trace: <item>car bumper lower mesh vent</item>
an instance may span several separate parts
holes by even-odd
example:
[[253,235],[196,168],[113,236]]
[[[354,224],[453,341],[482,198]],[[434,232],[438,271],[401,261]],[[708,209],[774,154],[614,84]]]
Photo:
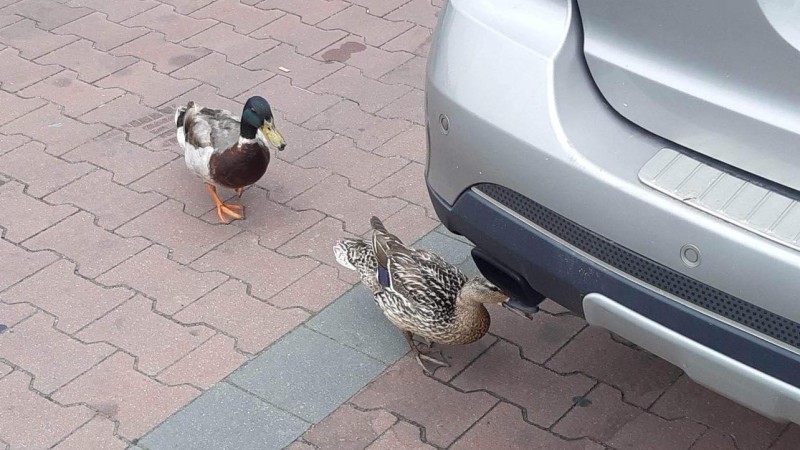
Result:
[[569,220],[524,196],[507,188],[493,184],[479,184],[476,189],[535,224],[587,254],[649,285],[666,292],[685,301],[800,350],[800,324],[709,286],[644,257],[601,236]]

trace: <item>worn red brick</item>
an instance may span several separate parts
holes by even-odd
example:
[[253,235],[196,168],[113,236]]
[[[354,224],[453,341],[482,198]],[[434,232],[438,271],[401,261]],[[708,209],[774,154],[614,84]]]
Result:
[[206,327],[184,327],[151,311],[151,301],[140,296],[136,296],[79,332],[76,336],[86,342],[108,342],[129,352],[138,357],[138,370],[153,376],[173,364],[207,340],[213,335],[213,331]]
[[49,448],[91,419],[94,413],[84,406],[80,405],[69,407],[63,407],[29,390],[30,376],[20,371],[15,371],[0,380],[0,402],[3,406],[3,418],[0,422],[0,438],[12,448]]
[[142,61],[117,72],[101,80],[97,84],[102,87],[117,87],[138,94],[142,98],[144,103],[153,107],[157,107],[197,86],[199,82],[191,80],[178,80],[155,71],[152,64]]
[[30,142],[0,157],[0,166],[3,172],[15,178],[28,184],[28,194],[38,198],[48,194],[84,175],[90,171],[92,167],[84,163],[71,164],[46,153],[42,145],[35,142]]
[[[0,239],[0,260],[5,261],[14,261],[14,264],[4,266],[3,270],[0,270],[0,291],[4,290],[34,273],[56,260],[58,256],[50,252],[29,252],[3,239]],[[8,293],[4,293],[2,298],[5,300]]]
[[167,314],[173,314],[209,292],[227,280],[224,274],[212,272],[202,273],[168,259],[168,249],[155,245],[132,257],[99,277],[97,281],[106,285],[125,285],[146,293],[150,297],[156,299],[155,310]]
[[13,242],[20,242],[53,225],[76,211],[74,207],[64,205],[60,206],[51,206],[23,193],[24,185],[13,181],[0,186],[0,205],[15,213],[11,215],[0,216],[0,223],[6,230],[4,238]]
[[[252,285],[252,294],[262,299],[268,299],[317,267],[318,263],[308,258],[289,258],[259,245],[257,236],[247,231],[242,233],[211,251],[193,263],[192,266],[201,270],[218,270],[236,277]],[[259,262],[254,265],[253,261]]]
[[53,328],[55,317],[39,312],[16,326],[3,339],[3,344],[0,348],[1,357],[36,375],[32,386],[41,393],[49,394],[89,369],[114,352],[115,348],[105,343],[85,344]]
[[775,442],[771,448],[771,450],[790,450],[794,448],[800,440],[800,425],[790,424],[784,431],[779,439]]
[[[140,192],[154,191],[181,202],[185,208],[185,214],[193,216],[200,216],[214,208],[214,203],[202,180],[191,173],[187,168],[183,158],[179,158],[160,168],[131,184],[131,188]],[[219,188],[218,193],[224,199],[233,194]],[[177,141],[173,145],[178,146]],[[170,209],[175,209],[175,205]]]
[[350,5],[344,1],[338,0],[306,0],[302,2],[291,0],[258,0],[257,7],[274,13],[277,11],[284,11],[299,16],[304,23],[313,25],[331,16]]
[[[51,203],[75,205],[95,215],[99,225],[107,229],[112,230],[164,201],[164,197],[155,193],[139,193],[118,184],[112,181],[112,173],[104,170],[96,170],[46,197],[45,200]],[[91,195],[95,193],[102,193],[102,195]]]
[[427,146],[426,141],[426,132],[424,126],[414,125],[405,131],[398,134],[376,149],[375,148],[374,153],[384,156],[398,156],[424,164],[426,161]]
[[298,16],[287,14],[250,34],[250,36],[260,39],[268,38],[289,44],[295,47],[298,52],[305,55],[312,55],[333,43],[345,37],[348,33],[338,30],[328,31],[302,23]]
[[[393,174],[397,172],[408,163],[400,158],[385,158],[356,148],[352,140],[345,137],[336,137],[294,163],[305,168],[321,167],[348,178],[352,187],[362,190],[366,190],[375,185],[381,186],[383,182],[391,180]],[[359,160],[359,164],[352,163]]]
[[25,242],[25,246],[34,250],[51,249],[63,254],[78,262],[78,271],[88,277],[94,277],[114,266],[148,246],[147,242],[143,239],[138,238],[126,239],[113,234],[95,225],[93,217],[85,212],[79,212]]
[[268,11],[247,5],[243,4],[238,0],[217,0],[191,14],[193,18],[208,18],[224,22],[233,25],[237,33],[244,35],[248,34],[265,25],[281,17],[285,14],[280,11]]
[[406,21],[432,29],[437,25],[438,8],[432,5],[430,0],[411,0],[385,16],[387,20],[400,21]]
[[484,392],[462,393],[423,375],[415,360],[407,356],[391,367],[352,399],[352,403],[363,408],[381,408],[390,412],[395,412],[425,427],[428,442],[441,447],[448,446],[497,403],[497,399]]
[[32,277],[28,278],[10,289],[3,294],[3,301],[10,303],[28,302],[57,317],[58,321],[54,328],[68,333],[72,333],[92,322],[134,295],[133,291],[123,288],[104,289],[74,274],[75,265],[64,259],[51,265]]
[[95,417],[73,433],[53,448],[55,450],[81,450],[92,449],[115,450],[123,450],[128,448],[128,444],[114,435],[115,425],[112,421],[97,414]]
[[425,77],[427,61],[424,57],[416,56],[396,68],[379,79],[386,84],[403,84],[421,90],[425,90]]
[[[281,44],[247,61],[243,66],[249,69],[265,69],[275,73],[279,73],[291,79],[291,84],[298,87],[307,88],[318,81],[341,69],[344,65],[335,61],[328,61],[324,62],[314,58],[297,53],[292,45],[281,43]],[[334,2],[325,2],[326,4]]]
[[1,155],[17,148],[26,143],[31,140],[27,136],[19,135],[8,135],[0,134],[0,155]]
[[623,401],[621,392],[601,382],[588,394],[552,428],[556,433],[571,439],[577,439],[583,437],[590,437],[598,441],[604,442],[610,440],[624,426],[645,412],[638,408]]
[[351,99],[359,104],[360,109],[366,112],[373,113],[411,91],[408,86],[398,85],[387,85],[363,76],[359,70],[353,67],[345,67],[317,83],[310,88],[317,92],[334,94],[340,97]]
[[4,74],[0,84],[3,90],[10,92],[16,92],[26,87],[34,84],[61,70],[58,66],[44,65],[31,62],[19,56],[19,51],[12,48],[6,48],[0,52],[0,73]]
[[642,413],[622,427],[607,443],[617,450],[635,450],[644,449],[661,450],[684,449],[689,448],[694,441],[705,431],[705,427],[697,423],[684,419],[669,421],[648,413]]
[[[44,99],[24,99],[13,94],[0,90],[0,105],[3,109],[4,115],[1,120],[6,124],[35,110],[40,108],[47,103]],[[9,129],[9,125],[5,125],[0,130],[7,135],[21,132]]]
[[429,207],[430,203],[430,198],[426,188],[424,179],[425,167],[421,164],[413,162],[404,166],[403,168],[370,189],[369,193],[381,198],[396,197],[417,205],[425,207]]
[[410,450],[431,450],[436,448],[422,442],[420,436],[420,429],[416,426],[402,420],[399,421],[371,444],[366,448],[370,450],[392,450],[400,448]]
[[710,426],[718,431],[732,436],[740,447],[754,450],[767,448],[780,434],[783,426],[768,419],[691,381],[687,376],[683,376],[672,386],[659,399],[650,409],[653,413],[668,419],[673,419],[684,417]]
[[[319,183],[331,174],[330,170],[319,168],[313,168],[309,169],[300,167],[296,165],[282,160],[278,158],[273,158],[265,175],[255,184],[267,190],[269,199],[280,203],[285,203],[296,197]],[[285,152],[292,151],[290,146]]]
[[338,270],[328,265],[322,264],[270,299],[270,303],[281,308],[301,307],[316,312],[321,310],[352,287],[352,284],[338,279]]
[[157,379],[169,385],[188,383],[206,390],[224,378],[247,361],[247,357],[235,351],[234,346],[235,340],[222,334],[217,334],[158,375]]
[[119,421],[118,435],[131,439],[139,438],[157,424],[161,422],[198,395],[200,391],[187,386],[167,387],[133,369],[134,358],[119,351],[71,383],[57,391],[52,397],[57,401],[68,404],[78,402],[84,402],[111,418]]
[[[221,243],[226,241],[240,231],[234,227],[222,224],[216,225],[210,224],[183,213],[181,204],[173,200],[169,200],[122,226],[116,231],[122,236],[142,236],[172,249],[172,259],[185,264],[201,256]],[[163,225],[170,224],[169,228]]]
[[[233,222],[236,226],[259,236],[261,245],[270,249],[274,249],[287,242],[321,220],[325,216],[317,211],[296,211],[286,206],[267,199],[267,193],[257,188],[249,188],[242,197],[249,206],[247,210],[247,220]],[[214,221],[216,217],[216,211],[205,214],[204,219]]]
[[176,13],[172,7],[168,5],[161,5],[146,11],[123,22],[122,25],[133,27],[140,26],[149,28],[160,32],[164,34],[167,40],[177,43],[214,25],[215,21],[208,19],[195,19],[188,16]]
[[359,280],[357,273],[340,266],[336,261],[332,250],[335,241],[343,237],[356,237],[350,233],[345,232],[342,228],[342,223],[338,220],[328,217],[302,233],[278,249],[280,252],[293,257],[308,256],[338,270],[340,279],[353,284]]
[[176,12],[183,15],[188,15],[195,11],[202,8],[207,5],[214,2],[216,0],[162,0],[162,2],[173,6]]
[[561,376],[520,358],[518,348],[501,340],[480,357],[466,370],[452,381],[453,386],[466,390],[485,389],[526,409],[528,421],[547,428],[552,425],[573,406],[573,398],[584,395],[591,389],[595,382],[584,375],[576,374]]
[[362,111],[355,102],[344,100],[319,114],[302,125],[313,130],[330,130],[354,139],[358,147],[365,150],[372,151],[396,136],[409,129],[412,125],[407,122],[382,118]]
[[427,57],[432,37],[432,31],[428,28],[420,26],[414,26],[414,27],[383,45],[381,48],[388,51],[402,51],[415,54],[423,57]]
[[366,9],[360,6],[354,5],[346,9],[318,24],[320,28],[331,30],[332,29],[341,29],[365,38],[368,44],[378,47],[411,28],[413,24],[406,22],[398,22],[386,20],[379,17],[368,14]]
[[175,159],[176,155],[171,152],[152,152],[140,146],[127,141],[125,133],[118,131],[111,131],[92,140],[63,155],[64,159],[74,162],[84,161],[93,163],[113,173],[113,182],[126,185],[136,180]]
[[352,35],[332,45],[318,54],[319,58],[328,62],[337,61],[357,68],[364,76],[370,79],[377,79],[412,58],[412,54],[404,52],[390,52],[371,45],[367,45],[363,38]]
[[280,75],[273,77],[251,89],[236,99],[243,102],[253,93],[263,93],[277,111],[284,113],[286,119],[300,125],[307,120],[339,102],[339,98],[325,94],[320,94],[292,86],[289,78]]
[[139,0],[133,1],[111,2],[107,0],[67,0],[67,4],[71,6],[83,6],[107,14],[108,20],[115,22],[120,22],[128,18],[161,4],[154,0]]
[[276,120],[276,124],[287,140],[287,149],[277,155],[282,161],[293,162],[331,140],[334,136],[333,132],[326,130],[311,130],[294,124],[286,120],[280,115]]
[[[9,134],[20,133],[34,138],[46,145],[46,152],[51,155],[61,155],[87,141],[108,131],[110,127],[100,124],[85,124],[68,117],[61,113],[61,108],[54,104],[50,104],[42,108],[32,112],[2,127],[2,131]],[[2,95],[0,93],[0,106],[4,106]],[[38,147],[38,144],[30,144],[34,147]],[[56,162],[55,166],[62,165]],[[86,165],[76,165],[82,167]]]
[[303,435],[304,440],[320,448],[334,448],[342,450],[362,450],[391,427],[397,421],[396,417],[385,411],[379,410],[362,412],[350,405],[344,404],[324,420],[311,428]]
[[33,20],[24,19],[0,29],[0,42],[21,51],[20,55],[24,58],[30,59],[34,59],[62,46],[63,46],[79,38],[72,36],[64,36],[51,33],[39,28]]
[[[239,102],[223,96],[219,95],[218,90],[215,86],[204,83],[172,100],[170,106],[185,106],[189,101],[193,101],[201,106],[210,108],[227,110],[236,115],[240,115],[244,106],[244,102]],[[179,150],[179,153],[183,154],[183,150],[178,147],[174,133],[171,133],[174,135],[167,138],[171,144],[171,148]]]
[[[66,24],[53,30],[54,33],[66,35],[75,35],[80,36],[93,42],[94,46],[97,50],[106,51],[137,38],[147,33],[147,29],[125,27],[107,19],[106,13],[94,12],[72,22]],[[133,4],[146,2],[136,1],[138,2],[124,2]],[[118,8],[121,6],[118,2],[115,6]]]
[[438,344],[434,345],[435,357],[441,356],[450,366],[435,368],[434,373],[435,378],[448,382],[452,380],[489,348],[497,342],[497,338],[488,334],[476,342],[471,344],[450,346]]
[[166,40],[164,34],[156,32],[151,32],[112,50],[111,53],[115,55],[129,55],[138,57],[153,64],[155,69],[160,72],[167,73],[171,72],[195,61],[209,54],[209,50],[201,48],[189,48],[170,42]]
[[22,0],[14,4],[3,9],[2,12],[6,14],[16,14],[36,21],[38,27],[44,30],[50,30],[88,14],[93,11],[86,8],[78,7],[70,7],[59,2],[55,2],[47,0]]
[[305,209],[315,209],[343,221],[347,230],[360,235],[369,229],[369,217],[373,216],[386,217],[398,211],[405,206],[405,202],[395,199],[380,199],[357,190],[349,186],[346,178],[334,174],[288,203],[294,208]]
[[308,314],[298,310],[280,310],[247,294],[245,285],[238,281],[231,280],[181,311],[174,316],[176,320],[189,324],[198,323],[205,323],[223,331],[236,338],[238,348],[246,352],[255,354],[293,329],[308,318]]
[[[713,429],[708,429],[700,438],[695,441],[690,450],[735,450],[736,446],[734,441],[730,435],[723,434]],[[777,447],[773,446],[769,449],[774,449]]]
[[419,125],[425,125],[425,112],[424,107],[425,103],[424,92],[418,89],[413,90],[388,105],[377,112],[379,116],[394,119],[400,119],[409,121]]
[[596,449],[600,450],[604,447],[587,440],[568,441],[525,422],[522,415],[522,411],[516,406],[501,402],[496,406],[450,448],[455,450],[485,448],[511,449],[522,448],[533,450],[567,449],[582,450]]
[[78,74],[70,70],[64,70],[21,91],[20,95],[27,97],[41,97],[52,101],[64,107],[64,113],[71,116],[79,116],[124,94],[121,89],[102,89],[78,79]]
[[2,317],[2,324],[10,328],[14,327],[17,324],[35,314],[38,310],[32,306],[24,303],[16,304],[11,304],[0,302],[0,317]]
[[[274,76],[271,72],[264,70],[251,70],[245,69],[230,61],[226,61],[225,56],[219,53],[213,53],[174,72],[172,76],[182,79],[193,79],[202,81],[218,88],[219,94],[226,97],[234,97],[246,91],[252,90],[254,86]],[[230,39],[218,36],[209,36],[213,42],[230,42]],[[260,48],[254,44],[243,48]],[[228,25],[219,25],[220,28]]]
[[370,15],[381,17],[396,9],[408,1],[409,0],[350,0],[350,3],[362,6],[366,9],[367,13],[372,14]]
[[552,359],[548,362],[547,366],[559,372],[572,372],[577,370],[599,379],[622,390],[626,401],[645,408],[651,405],[681,374],[680,369],[649,353],[636,350],[612,340],[608,332],[600,328],[590,327],[585,329]]
[[504,308],[492,308],[492,323],[490,332],[506,339],[520,346],[524,357],[538,363],[543,363],[552,356],[582,329],[587,324],[581,319],[572,315],[566,315],[557,317],[544,313],[534,314],[530,320],[513,313]]
[[[41,57],[35,61],[41,64],[57,64],[69,68],[76,72],[79,79],[86,82],[91,83],[136,62],[137,58],[129,57],[117,57],[93,48],[93,44],[90,40],[81,39]],[[64,87],[75,88],[72,84]]]

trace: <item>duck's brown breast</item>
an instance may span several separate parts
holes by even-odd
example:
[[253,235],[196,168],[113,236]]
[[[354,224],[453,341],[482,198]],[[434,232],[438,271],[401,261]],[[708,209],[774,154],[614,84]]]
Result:
[[235,189],[252,185],[262,177],[266,171],[270,160],[270,155],[268,151],[256,143],[235,146],[220,153],[216,153],[210,157],[209,167],[211,179],[220,185]]

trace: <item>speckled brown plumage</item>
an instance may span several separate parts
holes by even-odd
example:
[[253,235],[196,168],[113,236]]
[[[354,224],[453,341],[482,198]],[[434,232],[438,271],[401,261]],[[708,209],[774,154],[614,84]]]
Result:
[[[402,330],[440,344],[466,344],[477,341],[487,333],[491,322],[489,313],[483,303],[498,303],[506,300],[507,296],[484,278],[479,276],[470,280],[456,267],[446,262],[436,254],[423,250],[407,248],[396,236],[388,233],[378,218],[372,218],[373,236],[372,244],[356,239],[346,239],[338,241],[334,249],[337,261],[344,266],[358,271],[363,282],[373,293],[377,303],[389,321]],[[413,343],[409,342],[413,351],[418,352]]]

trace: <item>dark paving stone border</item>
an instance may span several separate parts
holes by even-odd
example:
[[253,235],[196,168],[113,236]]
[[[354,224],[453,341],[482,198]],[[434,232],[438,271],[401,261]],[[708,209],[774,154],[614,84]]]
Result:
[[[362,285],[357,285],[333,302],[309,321],[292,331],[159,425],[138,442],[139,449],[152,450],[184,448],[199,449],[281,449],[295,441],[311,426],[321,421],[409,351],[399,331],[387,321],[375,304],[370,293]],[[471,276],[478,272],[468,253],[472,247],[461,238],[453,236],[440,226],[416,242],[413,246],[432,250],[448,261],[459,266]]]

